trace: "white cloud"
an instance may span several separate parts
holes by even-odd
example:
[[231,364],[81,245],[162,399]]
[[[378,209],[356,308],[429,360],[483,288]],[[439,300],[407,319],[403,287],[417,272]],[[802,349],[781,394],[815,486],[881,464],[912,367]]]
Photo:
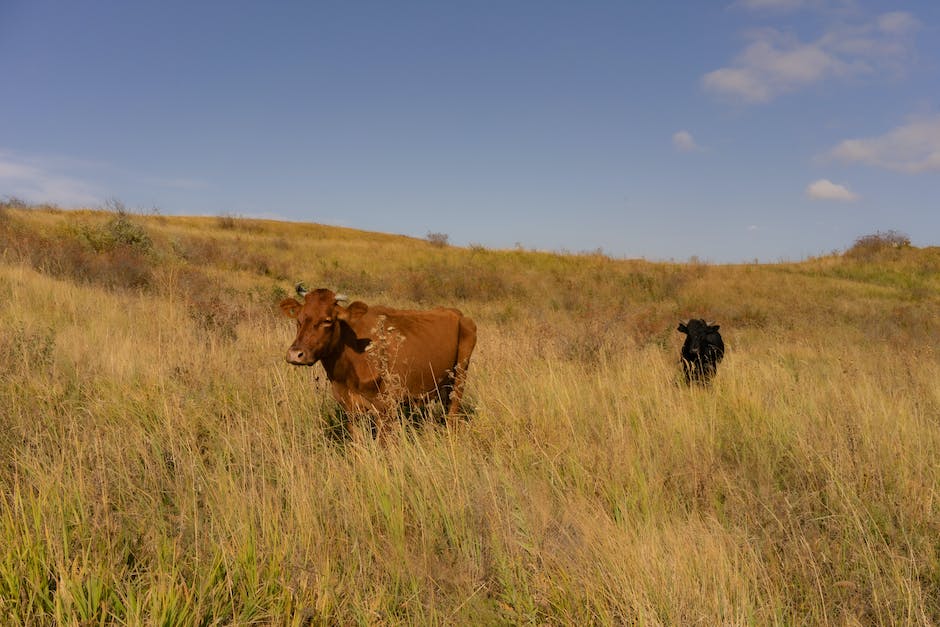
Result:
[[816,43],[807,44],[775,31],[763,31],[752,36],[753,40],[735,60],[733,66],[722,68],[705,74],[702,79],[705,89],[748,103],[762,103],[771,100],[776,96],[822,80],[827,77],[844,75],[850,72],[850,66]]
[[702,149],[696,142],[693,136],[687,131],[681,130],[673,134],[672,139],[673,144],[676,149],[681,152],[692,152],[701,151]]
[[908,123],[877,137],[844,140],[829,152],[830,157],[846,162],[855,162],[887,169],[915,174],[931,171],[940,171],[940,114],[925,117],[912,118]]
[[860,197],[843,185],[834,183],[826,179],[820,179],[807,186],[806,193],[809,198],[817,200],[852,201],[856,200]]
[[38,203],[51,203],[69,206],[80,206],[85,207],[100,204],[101,200],[93,186],[81,180],[52,171],[40,161],[24,158],[8,152],[0,151],[0,195],[14,196],[29,202]]
[[747,103],[759,103],[769,101],[771,97],[771,89],[755,70],[746,68],[722,68],[703,75],[702,81],[705,88],[712,91],[729,95],[733,95],[737,98]]
[[917,20],[907,12],[891,12],[859,25],[832,27],[815,41],[802,41],[796,37],[773,29],[753,30],[749,35],[750,43],[735,58],[730,65],[707,73],[701,78],[705,90],[748,104],[765,103],[782,94],[795,91],[826,80],[860,75],[902,71],[910,49],[910,35],[918,26]]
[[909,13],[901,11],[896,11],[883,14],[877,20],[877,27],[884,32],[895,34],[902,34],[911,32],[919,28],[920,22]]
[[16,163],[4,160],[0,156],[0,180],[9,179],[28,179],[38,175],[38,170],[33,167],[19,163]]

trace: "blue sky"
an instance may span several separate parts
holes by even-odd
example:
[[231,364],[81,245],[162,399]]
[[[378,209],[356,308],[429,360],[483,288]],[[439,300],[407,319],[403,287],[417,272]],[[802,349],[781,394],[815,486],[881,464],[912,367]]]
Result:
[[758,0],[632,2],[468,1],[240,2],[0,0],[0,195],[71,206],[98,206],[115,197],[130,207],[170,214],[234,214],[326,223],[423,237],[428,231],[447,233],[452,243],[578,252],[602,249],[613,256],[722,262],[794,260],[847,247],[859,235],[892,228],[908,233],[916,245],[940,245],[940,1]]

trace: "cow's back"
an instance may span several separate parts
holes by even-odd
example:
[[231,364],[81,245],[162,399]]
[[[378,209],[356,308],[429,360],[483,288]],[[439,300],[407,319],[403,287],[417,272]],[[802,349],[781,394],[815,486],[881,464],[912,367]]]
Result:
[[460,322],[462,315],[458,310],[450,308],[439,308],[431,310],[399,310],[381,306],[373,306],[349,323],[358,337],[370,341],[364,357],[389,386],[402,388],[400,392],[410,396],[417,396],[435,391],[447,377],[451,376],[457,361]]

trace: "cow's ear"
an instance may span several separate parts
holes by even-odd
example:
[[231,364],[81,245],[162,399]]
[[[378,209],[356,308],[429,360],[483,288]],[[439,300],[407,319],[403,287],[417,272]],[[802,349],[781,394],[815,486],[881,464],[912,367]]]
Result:
[[688,329],[685,323],[680,323],[678,326],[677,330],[682,333],[687,334],[688,334]]
[[356,301],[349,304],[348,307],[344,308],[338,305],[335,306],[336,315],[338,318],[347,322],[351,322],[363,316],[368,310],[368,305],[360,301]]
[[709,333],[713,333],[718,331],[720,327],[720,325],[713,325],[708,327],[708,329],[707,329]]
[[292,298],[285,298],[280,303],[280,307],[284,315],[291,318],[296,318],[303,306],[296,299]]

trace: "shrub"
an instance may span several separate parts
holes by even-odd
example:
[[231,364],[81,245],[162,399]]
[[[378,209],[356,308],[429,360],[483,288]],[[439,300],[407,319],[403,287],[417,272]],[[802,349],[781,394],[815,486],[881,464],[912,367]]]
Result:
[[112,218],[102,225],[81,224],[75,230],[77,239],[97,253],[105,253],[123,247],[132,249],[142,254],[150,254],[153,249],[153,242],[145,228],[141,225],[131,220],[127,212],[121,209]]
[[139,289],[149,287],[153,277],[151,264],[147,257],[131,246],[123,245],[110,251],[104,255],[99,255],[96,261],[97,270],[94,280],[110,288],[122,288]]
[[429,231],[426,236],[426,240],[433,246],[440,248],[444,248],[448,246],[449,242],[449,236],[445,233],[431,232]]
[[151,238],[144,227],[130,220],[127,214],[122,212],[113,218],[106,224],[105,228],[114,243],[115,247],[124,246],[138,250],[141,252],[150,252],[153,246]]
[[25,201],[15,196],[5,196],[1,202],[0,200],[0,211],[11,208],[14,209],[28,209],[30,205]]
[[112,289],[139,289],[149,287],[153,278],[152,269],[152,262],[148,256],[129,246],[123,245],[99,252],[90,249],[76,239],[58,241],[54,246],[48,246],[42,254],[33,253],[28,256],[29,262],[36,268],[51,275],[67,277],[80,282],[97,284]]
[[119,213],[103,224],[70,224],[45,235],[10,215],[6,221],[0,220],[0,255],[9,260],[24,262],[41,272],[85,283],[93,283],[112,289],[138,289],[150,287],[153,276],[154,257],[152,240],[144,228],[131,220],[126,213]]
[[149,287],[153,278],[154,252],[153,241],[145,228],[131,219],[120,201],[110,200],[107,206],[116,210],[115,215],[102,224],[79,223],[68,226],[64,237],[56,238],[54,243],[27,254],[30,263],[36,268],[58,276],[65,276],[83,282],[100,284],[110,289],[139,289]]
[[227,230],[234,230],[237,225],[237,217],[230,213],[225,213],[218,216],[216,220],[217,225],[220,229]]
[[896,230],[880,231],[873,234],[862,236],[856,239],[854,243],[845,253],[848,257],[859,259],[868,259],[876,255],[885,250],[899,249],[910,247],[911,244],[909,236]]

